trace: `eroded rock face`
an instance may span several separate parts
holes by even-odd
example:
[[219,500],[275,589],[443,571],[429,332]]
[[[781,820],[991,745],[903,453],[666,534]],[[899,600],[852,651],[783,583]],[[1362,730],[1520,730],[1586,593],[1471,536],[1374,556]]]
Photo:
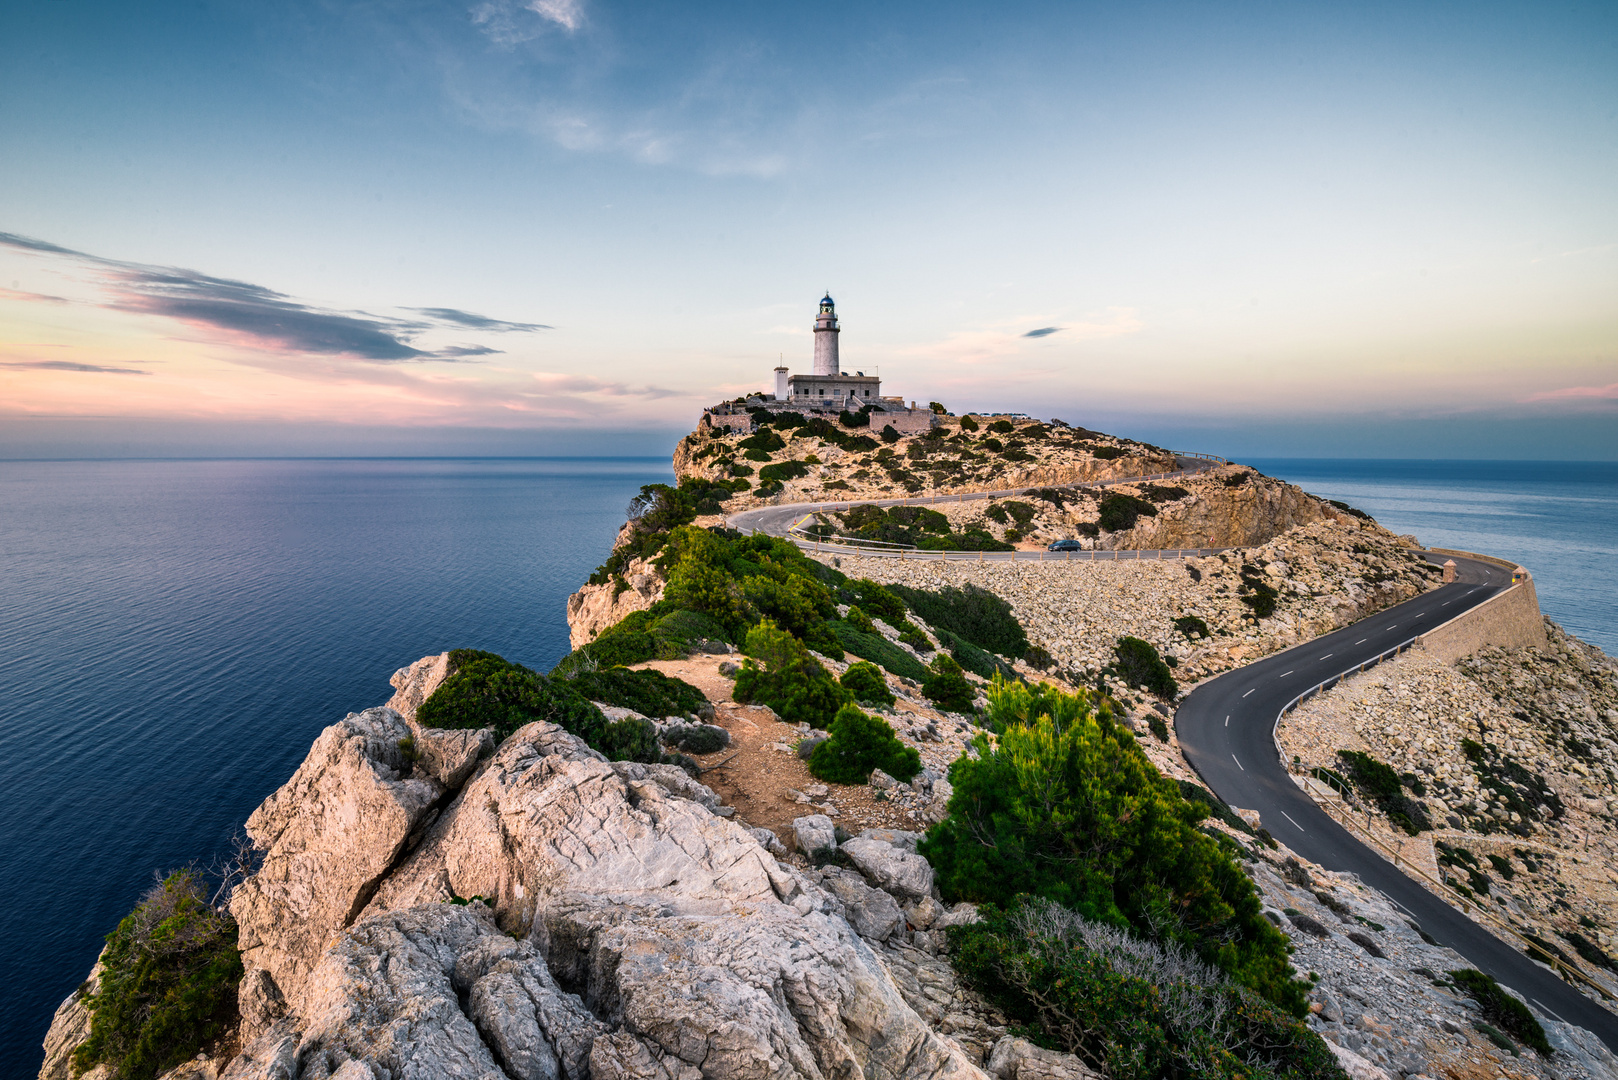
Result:
[[417,708],[427,700],[449,675],[449,652],[423,658],[410,665],[395,672],[390,679],[390,683],[395,689],[395,693],[385,705],[407,721],[413,721]]
[[263,971],[291,1007],[297,1007],[303,982],[335,934],[353,922],[443,789],[432,781],[406,776],[411,765],[400,745],[412,732],[396,711],[383,707],[351,715],[322,732],[292,779],[263,803],[247,821],[247,832],[266,857],[260,870],[234,893],[230,908],[240,927],[240,944],[255,1000],[244,1000],[244,1036],[251,1040],[272,1019],[258,1004],[270,993],[256,972]]
[[590,642],[603,630],[615,624],[632,612],[647,609],[661,597],[665,581],[650,562],[636,558],[629,563],[622,576],[627,588],[619,589],[619,583],[610,581],[600,585],[586,585],[569,597],[566,608],[571,648],[576,649]]
[[[89,1011],[85,1008],[79,990],[75,989],[58,1007],[44,1041],[44,1060],[38,1075],[40,1080],[72,1080],[72,1052],[89,1036],[91,1019]],[[91,993],[96,992],[103,966],[99,957],[84,986]]]
[[[908,936],[896,899],[846,869],[807,876],[773,858],[750,831],[716,815],[714,793],[675,767],[609,762],[557,726],[536,722],[516,732],[455,792],[401,774],[408,764],[396,745],[410,729],[392,709],[376,709],[346,719],[323,733],[293,780],[253,814],[251,835],[269,849],[264,868],[234,899],[250,970],[242,995],[262,1002],[243,1051],[222,1073],[238,1080],[354,1080],[374,1076],[549,1079],[668,1078],[982,1077],[970,1059],[908,1005],[871,943]],[[430,808],[442,793],[445,810],[434,820]]]

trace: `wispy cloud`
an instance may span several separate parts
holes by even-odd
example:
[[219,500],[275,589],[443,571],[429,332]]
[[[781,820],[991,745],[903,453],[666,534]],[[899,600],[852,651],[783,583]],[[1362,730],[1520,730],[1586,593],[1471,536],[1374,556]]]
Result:
[[1618,383],[1611,383],[1604,386],[1577,386],[1536,393],[1526,398],[1527,402],[1566,400],[1618,400]]
[[68,298],[52,295],[5,288],[0,288],[0,299],[53,304],[66,304],[71,302]]
[[570,33],[576,32],[585,22],[583,5],[577,0],[528,0],[524,3],[514,3],[509,0],[486,0],[469,9],[471,20],[491,40],[500,45],[508,47],[532,40],[551,27],[558,27]]
[[1035,339],[1045,337],[1059,332],[1063,328],[1051,326],[1053,327],[1045,327],[1029,331],[1023,334],[1022,337]]
[[511,322],[492,318],[451,308],[412,308],[406,309],[419,312],[441,322],[480,330],[496,332],[529,332],[554,329],[544,324]]
[[0,367],[12,369],[26,369],[108,374],[135,375],[145,376],[152,373],[143,370],[63,361],[41,360],[43,361],[0,361]]
[[[496,353],[496,349],[477,344],[432,349],[418,348],[413,339],[422,332],[440,326],[508,333],[548,329],[542,325],[503,321],[448,308],[411,309],[429,316],[433,323],[327,309],[302,302],[263,286],[178,268],[161,267],[104,258],[31,238],[0,232],[0,245],[41,254],[69,258],[90,268],[98,275],[105,308],[170,319],[236,345],[268,352],[335,356],[375,363],[454,361]],[[25,298],[60,299],[24,293]]]

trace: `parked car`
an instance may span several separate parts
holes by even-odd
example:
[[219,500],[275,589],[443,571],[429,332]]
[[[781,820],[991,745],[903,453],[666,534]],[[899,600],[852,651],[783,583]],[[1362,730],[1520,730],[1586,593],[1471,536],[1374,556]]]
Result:
[[1052,542],[1047,549],[1051,551],[1070,551],[1083,550],[1083,546],[1078,540],[1072,539],[1061,539]]

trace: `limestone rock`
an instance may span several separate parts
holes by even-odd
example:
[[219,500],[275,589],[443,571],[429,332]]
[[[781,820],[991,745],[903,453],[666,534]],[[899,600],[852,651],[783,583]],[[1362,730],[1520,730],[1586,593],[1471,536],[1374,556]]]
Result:
[[664,584],[662,577],[650,562],[637,558],[629,563],[622,576],[627,588],[621,589],[618,582],[610,581],[600,585],[586,585],[568,598],[565,614],[569,625],[571,647],[575,650],[592,641],[603,630],[615,624],[632,612],[647,609],[661,597]]
[[[83,1003],[80,991],[76,988],[63,1001],[56,1011],[44,1041],[44,1060],[38,1075],[40,1080],[72,1080],[72,1053],[89,1036],[91,1017]],[[89,992],[96,992],[103,966],[99,956],[85,984]]]
[[1075,1055],[1043,1049],[1026,1039],[1009,1035],[996,1042],[985,1070],[1000,1080],[1099,1080],[1100,1074],[1089,1068]]
[[417,708],[427,700],[448,675],[449,653],[425,657],[406,667],[398,670],[390,677],[390,684],[395,687],[395,692],[386,705],[408,721],[413,721]]
[[883,941],[904,928],[907,919],[890,893],[869,886],[859,873],[832,867],[823,872],[821,884],[842,903],[846,920],[860,936],[872,941]]
[[[400,778],[408,764],[400,743],[411,731],[396,711],[378,707],[350,716],[323,731],[290,781],[271,796],[248,818],[247,833],[266,856],[260,870],[237,889],[231,900],[246,968],[264,970],[295,1009],[302,983],[335,933],[353,922],[442,790],[428,780]],[[244,1025],[244,1038],[253,1039],[260,1031]]]
[[807,854],[824,849],[835,849],[837,845],[834,826],[829,817],[823,814],[814,814],[795,819],[792,824],[797,847],[800,852]]
[[1327,1044],[1351,1080],[1394,1080],[1388,1072],[1355,1052],[1328,1039]]
[[934,875],[930,865],[924,857],[904,851],[890,844],[867,838],[855,838],[844,843],[841,849],[872,884],[894,894],[918,899],[930,895],[933,887]]

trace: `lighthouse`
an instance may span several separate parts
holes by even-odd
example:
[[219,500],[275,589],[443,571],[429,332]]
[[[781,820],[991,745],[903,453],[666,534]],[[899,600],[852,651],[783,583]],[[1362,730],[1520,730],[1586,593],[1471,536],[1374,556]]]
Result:
[[814,362],[813,373],[817,376],[836,376],[840,374],[838,342],[839,329],[833,300],[828,293],[821,299],[814,327]]

